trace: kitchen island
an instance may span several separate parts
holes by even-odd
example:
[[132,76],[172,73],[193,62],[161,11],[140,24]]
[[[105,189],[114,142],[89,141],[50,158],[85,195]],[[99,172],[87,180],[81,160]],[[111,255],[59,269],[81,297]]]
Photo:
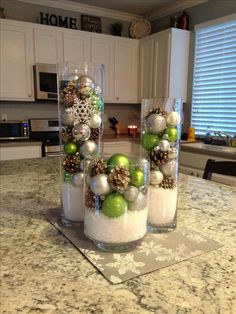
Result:
[[0,162],[1,208],[1,313],[97,313],[142,313],[223,313],[236,313],[236,255],[236,227],[235,223],[236,211],[236,188],[227,186],[185,175],[180,175],[180,184],[178,222],[179,226],[186,226],[221,243],[223,247],[185,261],[135,278],[121,284],[115,285],[110,284],[83,256],[72,244],[47,221],[45,215],[50,208],[60,207],[59,162],[58,158],[51,158],[5,161]]

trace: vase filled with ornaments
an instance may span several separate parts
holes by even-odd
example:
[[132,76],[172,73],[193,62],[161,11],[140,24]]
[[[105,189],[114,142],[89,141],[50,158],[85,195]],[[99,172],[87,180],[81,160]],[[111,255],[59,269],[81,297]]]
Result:
[[163,99],[143,99],[142,104],[142,132],[141,136],[142,156],[150,162],[149,204],[148,223],[148,231],[159,233],[175,230],[177,222],[177,207],[178,185],[178,167],[179,141],[181,133],[181,121],[182,103],[181,99],[173,99],[169,98]]
[[74,223],[82,222],[84,217],[83,200],[84,168],[88,159],[99,155],[101,150],[101,139],[103,131],[103,116],[104,104],[102,95],[104,75],[104,69],[103,65],[84,62],[68,62],[58,64],[58,107],[60,131],[60,141],[61,183],[61,204],[62,208],[61,217],[61,221],[64,226],[70,226]]
[[117,251],[122,252],[131,250],[145,236],[147,229],[148,201],[149,164],[146,158],[131,158],[125,155],[119,153],[113,155],[106,159],[102,157],[96,157],[91,160],[85,171],[86,175],[86,188],[84,202],[85,213],[84,222],[84,233],[98,248],[108,251]]

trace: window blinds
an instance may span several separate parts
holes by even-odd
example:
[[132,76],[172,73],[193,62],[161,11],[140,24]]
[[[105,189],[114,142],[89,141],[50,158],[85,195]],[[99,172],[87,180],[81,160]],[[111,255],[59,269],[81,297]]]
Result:
[[230,135],[236,135],[236,14],[233,20],[208,26],[200,27],[196,27],[195,50],[194,72],[193,81],[192,106],[191,124],[195,129],[197,135],[202,135],[207,132],[222,131]]

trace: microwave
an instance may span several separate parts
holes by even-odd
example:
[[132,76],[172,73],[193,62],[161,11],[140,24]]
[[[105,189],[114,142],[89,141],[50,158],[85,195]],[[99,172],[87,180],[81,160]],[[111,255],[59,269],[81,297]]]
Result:
[[14,121],[0,122],[0,140],[8,140],[25,139],[29,139],[29,122],[26,120],[22,121]]
[[34,78],[35,94],[35,98],[38,100],[57,100],[57,70],[56,65],[52,64],[38,64],[34,65]]

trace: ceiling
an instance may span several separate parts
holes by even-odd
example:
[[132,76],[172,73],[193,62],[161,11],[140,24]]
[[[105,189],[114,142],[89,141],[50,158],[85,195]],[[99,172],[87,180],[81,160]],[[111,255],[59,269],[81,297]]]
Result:
[[177,0],[71,0],[69,1],[74,2],[80,4],[80,3],[84,4],[103,8],[108,9],[115,10],[132,14],[141,15],[145,16],[150,14],[151,12],[156,11],[162,7],[177,2]]

